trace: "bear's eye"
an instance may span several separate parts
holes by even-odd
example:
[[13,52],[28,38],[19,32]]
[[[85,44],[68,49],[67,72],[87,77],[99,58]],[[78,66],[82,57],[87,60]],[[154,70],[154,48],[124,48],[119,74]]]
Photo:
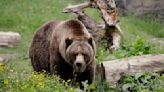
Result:
[[72,40],[67,38],[65,41],[66,45],[66,49],[69,45],[71,45],[73,41]]

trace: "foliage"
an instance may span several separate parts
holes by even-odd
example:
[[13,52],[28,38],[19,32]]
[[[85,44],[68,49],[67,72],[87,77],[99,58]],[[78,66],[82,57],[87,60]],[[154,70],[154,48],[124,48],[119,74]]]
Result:
[[0,63],[0,91],[3,92],[84,92],[94,90],[94,92],[162,92],[164,91],[163,86],[164,88],[164,75],[153,74],[143,73],[138,73],[133,76],[127,75],[123,76],[123,77],[118,83],[115,88],[111,88],[105,83],[107,82],[95,82],[89,86],[86,81],[82,84],[84,84],[84,89],[83,91],[78,88],[78,85],[76,88],[72,86],[71,85],[71,80],[65,81],[59,78],[59,76],[50,76],[44,72],[43,73],[39,73],[33,72],[34,73],[27,75],[29,76],[20,75],[14,70],[4,64]]
[[[59,76],[50,76],[47,74],[43,72],[44,73],[38,73],[34,72],[31,74],[27,76],[17,74],[17,72],[8,67],[4,64],[0,63],[0,91],[3,92],[83,92],[80,89],[72,87],[68,84],[70,84],[70,80],[66,81],[60,79]],[[18,75],[20,76],[17,76]]]
[[96,60],[98,64],[99,63],[104,60],[108,60],[108,58],[109,52],[102,46],[101,46],[97,48]]
[[159,75],[154,73],[154,74],[137,73],[137,74],[133,76],[127,75],[126,75],[121,79],[123,80],[120,80],[115,89],[116,92],[162,92],[164,91],[163,86],[164,88],[164,75],[160,76]]
[[100,61],[111,60],[115,59],[128,57],[133,56],[143,55],[147,54],[151,54],[153,51],[154,46],[145,41],[143,38],[139,38],[134,41],[132,42],[123,42],[121,45],[120,49],[111,53],[106,49],[105,50],[105,45],[98,46],[97,51],[97,53],[96,58],[98,64]]
[[132,43],[126,42],[123,43],[121,47],[118,51],[114,52],[114,56],[116,56],[118,58],[122,58],[131,56],[135,56],[149,54],[151,53],[153,49],[152,50],[153,46],[147,42],[142,38],[140,38],[136,40]]

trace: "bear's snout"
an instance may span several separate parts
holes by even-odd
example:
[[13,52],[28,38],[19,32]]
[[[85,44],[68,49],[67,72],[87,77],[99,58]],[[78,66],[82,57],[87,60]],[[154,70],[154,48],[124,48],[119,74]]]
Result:
[[86,67],[85,60],[84,62],[84,57],[82,55],[78,55],[77,54],[76,59],[74,63],[75,72],[77,73],[81,73],[85,71]]
[[79,61],[75,61],[74,66],[76,74],[77,73],[81,73],[85,71],[86,67],[84,62]]
[[81,67],[83,66],[81,62],[76,62],[75,65],[80,68]]

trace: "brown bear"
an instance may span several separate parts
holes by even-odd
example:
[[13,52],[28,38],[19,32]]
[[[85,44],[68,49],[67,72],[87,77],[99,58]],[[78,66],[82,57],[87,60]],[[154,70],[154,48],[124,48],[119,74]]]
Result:
[[33,38],[33,39],[29,52],[29,54],[34,71],[38,72],[44,70],[51,73],[52,74],[56,73],[55,74],[59,75],[62,79],[66,80],[71,79],[75,79],[75,81],[80,83],[87,80],[89,85],[90,84],[91,84],[94,78],[95,60],[95,56],[96,52],[95,43],[92,36],[89,33],[86,28],[80,21],[71,19],[73,20],[71,20],[56,22],[54,21],[47,23],[37,30]]

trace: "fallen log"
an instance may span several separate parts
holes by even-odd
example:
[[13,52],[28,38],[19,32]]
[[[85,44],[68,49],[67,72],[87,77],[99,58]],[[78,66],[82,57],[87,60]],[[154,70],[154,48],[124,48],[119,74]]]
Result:
[[13,47],[17,45],[18,45],[19,42],[20,44],[21,38],[20,34],[19,34],[15,32],[0,32],[0,47]]
[[105,61],[97,65],[96,72],[97,70],[96,74],[96,78],[95,80],[101,81],[105,80],[110,86],[115,86],[116,83],[120,80],[122,76],[126,74],[131,75],[133,75],[137,73],[152,73],[156,72],[159,73],[164,72],[164,54],[159,54],[161,55],[150,55],[136,56],[122,59],[107,61]]

